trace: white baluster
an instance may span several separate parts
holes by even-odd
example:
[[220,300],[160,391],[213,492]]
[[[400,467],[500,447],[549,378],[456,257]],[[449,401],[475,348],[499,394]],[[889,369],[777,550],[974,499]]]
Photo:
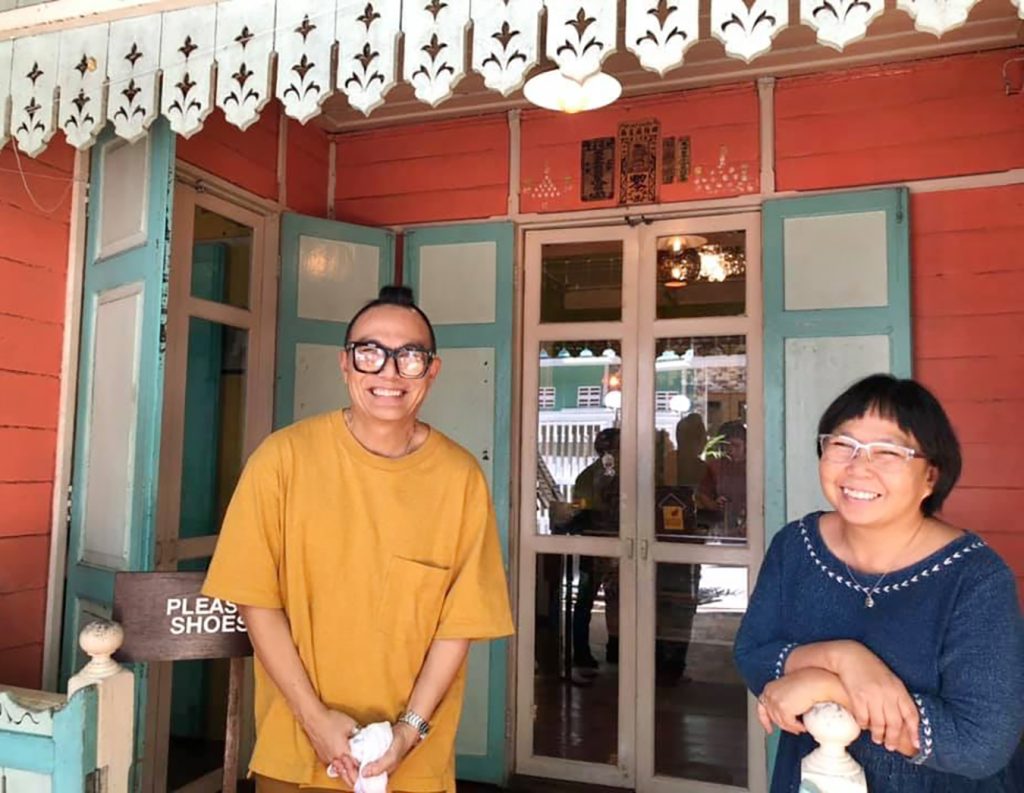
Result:
[[105,769],[106,793],[127,793],[129,786],[129,775],[133,754],[134,728],[134,674],[111,658],[122,645],[124,638],[123,628],[115,622],[97,621],[89,624],[80,633],[79,646],[91,659],[87,665],[68,681],[68,698],[85,686],[96,685],[98,690],[97,768]]
[[851,714],[839,704],[825,701],[816,705],[802,717],[804,725],[820,746],[803,759],[801,765],[801,790],[805,793],[867,793],[867,785],[863,769],[845,749],[859,736],[861,729]]

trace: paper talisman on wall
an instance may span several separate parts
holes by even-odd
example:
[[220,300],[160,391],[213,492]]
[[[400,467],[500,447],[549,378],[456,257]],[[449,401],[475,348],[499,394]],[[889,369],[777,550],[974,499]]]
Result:
[[581,200],[585,202],[593,201],[614,199],[615,145],[615,137],[604,137],[582,141],[581,151]]
[[619,205],[625,205],[657,202],[658,154],[659,144],[660,124],[656,119],[639,122],[620,124],[619,129],[620,190]]

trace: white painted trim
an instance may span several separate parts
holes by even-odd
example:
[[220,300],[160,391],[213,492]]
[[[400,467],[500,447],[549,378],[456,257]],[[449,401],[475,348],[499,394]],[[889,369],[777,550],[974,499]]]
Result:
[[255,212],[267,215],[279,212],[284,209],[276,199],[269,199],[250,192],[220,177],[207,172],[197,166],[192,165],[179,159],[175,165],[175,180],[194,189],[199,193],[205,193],[228,200],[237,205]]
[[333,220],[335,217],[337,170],[337,139],[333,135],[330,139],[329,148],[328,180],[327,189],[327,218]]
[[52,0],[0,13],[0,40],[87,26],[115,20],[152,14],[184,8],[211,4],[217,0]]
[[520,212],[521,157],[521,114],[519,110],[514,109],[507,112],[509,131],[509,190],[507,210],[509,215],[515,218]]
[[774,194],[776,186],[775,175],[775,106],[774,97],[776,81],[774,77],[764,77],[757,80],[759,108],[760,159],[761,163],[760,178],[760,191],[762,195]]
[[45,690],[56,690],[58,683],[64,607],[64,585],[67,549],[67,524],[66,515],[67,491],[72,475],[80,335],[80,319],[86,248],[88,186],[91,156],[89,152],[76,151],[72,173],[71,208],[64,313],[63,342],[54,476],[51,511],[51,531],[48,568],[48,585],[44,636],[42,685]]

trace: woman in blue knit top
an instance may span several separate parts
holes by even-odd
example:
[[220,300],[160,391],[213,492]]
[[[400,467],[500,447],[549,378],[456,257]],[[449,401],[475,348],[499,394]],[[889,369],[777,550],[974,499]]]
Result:
[[795,793],[800,787],[800,760],[816,746],[799,719],[817,701],[836,701],[848,708],[864,730],[849,751],[864,768],[871,793],[1024,793],[1024,626],[1013,572],[981,538],[935,517],[961,472],[960,448],[947,416],[933,395],[915,381],[875,374],[853,385],[827,409],[819,424],[819,473],[822,490],[833,511],[811,514],[786,526],[772,541],[736,641],[735,659],[749,687],[758,697],[758,714],[766,729],[782,728],[771,793]]

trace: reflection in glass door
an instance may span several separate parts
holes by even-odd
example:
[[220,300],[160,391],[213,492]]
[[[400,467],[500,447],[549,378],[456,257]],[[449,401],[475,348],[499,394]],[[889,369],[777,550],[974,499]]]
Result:
[[761,469],[759,238],[757,215],[658,223],[645,228],[550,231],[527,233],[524,347],[524,431],[522,478],[517,772],[652,791],[763,790],[764,746],[749,698],[732,661],[732,642],[747,604],[751,570],[762,555]]

